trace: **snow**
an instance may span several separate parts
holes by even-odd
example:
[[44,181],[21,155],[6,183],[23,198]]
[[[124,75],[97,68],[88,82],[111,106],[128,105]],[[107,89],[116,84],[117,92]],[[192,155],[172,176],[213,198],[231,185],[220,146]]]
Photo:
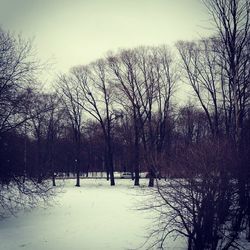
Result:
[[[132,180],[116,180],[116,186],[111,187],[107,181],[103,179],[83,179],[81,182],[81,187],[74,187],[75,180],[57,180],[57,183],[62,182],[65,184],[63,190],[59,192],[56,201],[53,205],[46,208],[37,208],[30,211],[24,211],[19,213],[17,217],[12,217],[2,220],[0,224],[0,250],[7,250],[24,249],[27,250],[66,250],[70,249],[75,250],[107,250],[134,249],[139,247],[145,242],[152,220],[153,216],[152,212],[141,211],[137,209],[147,198],[144,194],[143,188],[139,187],[134,187]],[[186,249],[181,242],[177,240],[170,242],[168,249]],[[142,186],[146,184],[147,180],[141,180]],[[141,249],[147,249],[143,245]]]

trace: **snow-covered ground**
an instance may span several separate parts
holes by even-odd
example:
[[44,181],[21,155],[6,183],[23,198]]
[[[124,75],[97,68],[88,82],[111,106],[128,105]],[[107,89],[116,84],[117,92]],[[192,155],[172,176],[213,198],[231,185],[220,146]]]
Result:
[[[65,184],[63,190],[56,198],[57,202],[47,208],[37,208],[30,211],[20,212],[17,217],[13,217],[5,219],[0,222],[0,250],[14,250],[18,249],[33,250],[109,250],[134,249],[141,246],[147,237],[153,214],[135,209],[142,205],[146,198],[143,192],[143,188],[133,187],[131,180],[116,180],[116,186],[112,188],[106,180],[91,180],[85,179],[81,181],[81,188],[74,187],[75,180],[64,180]],[[171,248],[166,249],[185,249],[180,241],[170,242]],[[141,180],[141,183],[146,185],[147,180]],[[147,249],[144,245],[141,249]]]

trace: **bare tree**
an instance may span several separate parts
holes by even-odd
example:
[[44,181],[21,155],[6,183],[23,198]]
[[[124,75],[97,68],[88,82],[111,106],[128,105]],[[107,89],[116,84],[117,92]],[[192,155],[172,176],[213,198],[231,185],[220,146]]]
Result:
[[72,72],[78,84],[80,89],[81,99],[79,103],[86,112],[93,118],[98,121],[102,129],[105,145],[105,162],[107,173],[107,178],[108,180],[110,175],[110,184],[115,186],[114,174],[113,151],[112,135],[113,121],[117,116],[113,106],[113,99],[111,87],[110,82],[107,76],[106,62],[104,60],[100,60],[86,67],[75,67]]
[[230,99],[232,103],[233,113],[233,117],[232,121],[233,125],[233,136],[237,150],[237,154],[238,160],[236,164],[238,184],[239,186],[239,205],[242,209],[242,210],[238,217],[238,228],[243,221],[244,212],[248,205],[247,200],[249,200],[248,188],[249,178],[249,171],[248,164],[244,160],[245,145],[243,141],[244,134],[243,133],[245,125],[246,127],[247,109],[249,106],[249,96],[248,92],[249,86],[249,52],[250,10],[250,4],[249,0],[223,0],[219,1],[211,0],[205,3],[213,19],[219,38],[221,42],[217,49],[224,67],[224,84],[227,84],[231,94]]
[[129,109],[133,119],[134,141],[133,168],[135,175],[135,180],[134,184],[139,186],[139,168],[140,142],[142,122],[142,105],[140,102],[139,93],[141,84],[141,80],[139,79],[138,64],[138,59],[134,50],[126,50],[115,56],[111,55],[108,59],[111,72],[113,75],[112,79],[114,83],[114,85],[118,91],[118,96],[121,97],[117,100],[123,105],[125,105],[125,109]]
[[[139,185],[139,161],[140,143],[143,147],[143,159],[148,168],[150,179],[149,186],[154,186],[154,179],[159,173],[159,160],[160,160],[166,133],[166,124],[170,108],[170,97],[172,97],[174,85],[177,79],[174,69],[173,71],[171,53],[167,47],[153,48],[155,47],[140,47],[133,50],[123,50],[118,55],[109,57],[109,63],[111,71],[113,75],[113,80],[118,91],[123,106],[132,114],[134,126],[134,159],[135,185]],[[128,101],[124,102],[125,97]]]
[[82,122],[83,109],[80,103],[81,98],[80,95],[80,87],[76,82],[72,75],[69,76],[63,75],[59,77],[58,84],[58,91],[59,96],[62,96],[62,100],[66,108],[67,112],[70,122],[73,134],[74,148],[74,162],[71,164],[74,164],[74,168],[76,173],[76,186],[80,188],[80,155],[82,142],[81,140],[82,124],[83,120]]
[[[247,143],[243,140],[247,117],[247,112],[249,101],[248,91],[249,85],[249,51],[249,1],[233,0],[213,0],[204,2],[210,10],[215,22],[217,30],[216,35],[212,38],[195,42],[180,42],[176,45],[180,55],[186,78],[193,89],[206,116],[213,140],[208,140],[208,135],[204,135],[198,144],[192,139],[194,130],[193,124],[189,121],[188,126],[191,144],[183,147],[179,143],[176,147],[172,165],[178,166],[179,176],[183,178],[170,180],[164,185],[158,184],[159,203],[155,207],[163,211],[162,207],[167,206],[166,212],[160,212],[165,219],[161,219],[161,230],[155,230],[154,235],[161,233],[162,237],[157,242],[164,242],[167,236],[174,232],[178,235],[183,235],[188,238],[188,249],[219,249],[240,248],[239,241],[239,233],[245,229],[244,225],[247,217],[249,194],[247,190],[249,186],[247,179],[248,174],[246,158],[244,154]],[[225,135],[227,139],[220,139]],[[223,121],[225,127],[221,126]]]
[[[32,117],[27,116],[24,108],[27,101],[27,87],[35,84],[35,79],[37,71],[40,67],[32,52],[32,46],[30,41],[26,41],[20,37],[16,37],[10,33],[5,31],[0,28],[0,144],[1,142],[0,148],[4,149],[6,142],[5,137],[10,140],[10,134],[15,135],[16,140],[20,135],[17,130],[27,121]],[[0,150],[0,217],[10,213],[15,213],[17,209],[27,206],[35,206],[40,199],[48,200],[50,188],[47,182],[39,183],[30,176],[29,175],[24,183],[23,178],[26,173],[22,170],[13,168],[11,164],[15,164],[10,157],[6,155],[4,150]],[[4,165],[5,159],[8,164]],[[14,145],[9,145],[7,146],[11,147]],[[16,155],[12,157],[16,159]],[[18,165],[22,165],[20,161]]]
[[20,36],[16,38],[9,33],[4,31],[0,27],[0,133],[13,129],[17,127],[23,123],[28,117],[22,115],[22,106],[25,99],[25,89],[31,84],[35,84],[35,74],[41,66],[39,64],[32,54],[32,49],[31,42],[23,40]]
[[[149,75],[148,79],[150,85],[154,86],[155,90],[152,94],[153,96],[153,102],[151,114],[148,115],[149,129],[150,133],[149,134],[151,138],[150,141],[150,151],[154,150],[153,161],[156,169],[156,173],[152,174],[156,176],[161,177],[162,165],[167,163],[166,153],[169,153],[171,148],[171,141],[172,119],[172,109],[173,103],[172,101],[176,85],[179,78],[179,70],[177,66],[174,62],[174,57],[169,47],[165,46],[157,47],[151,49],[152,53],[148,58],[149,64]],[[151,185],[153,186],[152,179],[151,177]]]
[[112,122],[117,116],[112,105],[112,94],[110,84],[107,78],[106,66],[104,60],[100,60],[88,66],[80,66],[72,68],[69,77],[61,77],[60,82],[63,83],[63,93],[67,96],[70,101],[70,104],[73,111],[72,119],[73,123],[77,123],[77,130],[80,131],[80,120],[82,112],[84,111],[98,122],[102,129],[105,146],[105,162],[107,173],[107,180],[110,176],[110,184],[115,185],[114,175],[113,156],[112,133]]
[[49,176],[51,176],[52,180],[53,186],[57,186],[56,185],[55,179],[57,174],[56,171],[55,161],[56,157],[56,147],[57,141],[58,141],[65,126],[64,122],[65,120],[66,115],[65,108],[62,107],[62,102],[56,94],[52,93],[47,95],[47,105],[49,106],[49,110],[46,112],[45,131],[45,154],[44,159],[46,170],[47,171]]
[[218,64],[218,54],[215,50],[217,43],[215,37],[210,39],[204,39],[197,42],[178,42],[177,46],[181,59],[185,75],[195,94],[198,99],[200,104],[206,115],[210,126],[211,133],[214,137],[219,134],[220,130],[219,123],[220,125],[220,117],[219,117],[222,104],[221,101],[221,89],[222,85],[220,84],[221,78],[222,80],[220,68]]
[[[37,93],[29,89],[26,96],[27,100],[24,106],[26,115],[29,119],[25,124],[25,128],[26,132],[25,136],[29,138],[30,137],[36,140],[36,164],[34,163],[36,166],[35,170],[37,178],[38,183],[42,183],[42,181],[48,177],[48,155],[50,159],[53,154],[53,150],[50,146],[52,145],[46,145],[51,138],[52,128],[51,129],[52,123],[52,119],[54,119],[54,115],[56,102],[55,96],[53,97],[49,94],[43,94]],[[49,147],[51,149],[48,153]]]
[[234,161],[233,156],[234,149],[226,141],[212,140],[203,141],[201,144],[192,145],[179,149],[175,163],[179,169],[179,173],[184,178],[175,178],[164,181],[158,181],[155,193],[151,193],[154,200],[149,203],[145,208],[154,209],[159,213],[156,228],[152,228],[153,246],[157,245],[164,249],[167,245],[167,241],[169,236],[179,237],[183,237],[187,239],[187,249],[191,250],[196,249],[221,249],[225,250],[230,248],[241,249],[240,241],[238,234],[235,230],[233,218],[237,216],[239,209],[237,205],[237,183],[232,181],[229,167],[233,168]]
[[204,2],[210,12],[216,27],[216,30],[221,41],[221,46],[217,47],[218,52],[224,63],[225,74],[229,87],[230,85],[233,103],[235,134],[235,139],[237,143],[240,140],[241,132],[243,126],[243,122],[245,114],[245,108],[249,97],[246,94],[249,82],[246,78],[246,70],[245,66],[249,63],[249,56],[247,56],[249,52],[247,49],[249,41],[249,33],[250,25],[249,21],[250,15],[250,4],[248,0],[223,0],[219,1],[213,0]]

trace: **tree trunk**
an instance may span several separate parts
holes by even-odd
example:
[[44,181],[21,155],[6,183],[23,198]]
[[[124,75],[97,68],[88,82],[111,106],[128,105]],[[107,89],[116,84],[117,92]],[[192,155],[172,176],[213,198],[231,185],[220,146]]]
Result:
[[113,154],[111,144],[111,139],[109,138],[107,143],[108,145],[107,144],[107,149],[108,167],[110,175],[110,185],[113,186],[115,185],[114,174],[113,156]]
[[74,186],[79,187],[80,187],[80,158],[81,142],[81,133],[79,128],[75,130],[75,141],[76,145],[75,143],[76,148],[75,155],[75,163],[76,179],[76,185]]
[[76,172],[76,185],[74,186],[79,187],[80,187],[80,173],[79,168]]
[[[76,185],[74,186],[79,187],[80,187],[80,172],[79,163],[80,165],[79,158],[79,151],[77,153],[77,159],[76,157],[75,162],[76,176]],[[78,150],[80,149],[76,149]]]
[[148,188],[149,187],[154,187],[154,177],[150,177],[149,180]]
[[115,185],[114,174],[113,158],[112,152],[109,144],[108,155],[109,168],[110,176],[110,185],[113,186]]
[[134,182],[134,186],[139,186],[140,185],[139,180],[140,177],[139,174],[138,170],[135,174]]
[[38,173],[37,181],[40,185],[42,182],[43,177],[42,172],[42,154],[41,149],[42,151],[41,146],[42,148],[41,143],[40,136],[38,136],[37,143],[37,151],[38,149],[37,156],[37,161],[38,167],[37,165]]
[[152,168],[152,165],[151,168],[149,171],[149,182],[148,187],[154,187],[154,184],[155,174]]
[[55,186],[56,186],[55,178],[56,180],[56,176],[53,172],[52,179],[52,185]]
[[110,176],[110,184],[111,186],[115,186],[114,174],[113,171],[111,171]]
[[134,149],[134,174],[135,172],[134,184],[135,186],[139,186],[140,185],[139,182],[139,153],[140,155],[139,146],[139,132],[138,125],[136,119],[136,113],[134,113],[134,130],[135,134]]

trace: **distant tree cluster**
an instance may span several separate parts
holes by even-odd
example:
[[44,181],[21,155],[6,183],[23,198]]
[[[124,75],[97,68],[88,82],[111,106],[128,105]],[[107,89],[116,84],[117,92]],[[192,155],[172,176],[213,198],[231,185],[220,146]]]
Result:
[[[135,185],[139,185],[139,172],[143,170],[149,172],[152,187],[154,178],[159,172],[164,156],[170,148],[165,146],[172,129],[173,118],[171,102],[175,85],[179,77],[174,60],[169,48],[163,47],[141,47],[129,50],[123,50],[116,54],[111,54],[105,58],[86,66],[73,67],[69,75],[61,75],[58,81],[58,92],[67,110],[74,138],[73,137],[75,159],[77,163],[76,168],[78,172],[83,163],[79,164],[79,155],[81,151],[86,151],[88,145],[83,142],[91,136],[99,136],[99,138],[91,138],[90,144],[99,144],[102,152],[98,154],[103,160],[103,164],[99,164],[99,170],[105,169],[111,181],[111,186],[115,184],[113,175],[114,169],[131,171],[134,175]],[[95,135],[84,130],[90,126],[97,129]],[[91,147],[98,147],[98,145],[92,145]]]
[[[176,42],[175,51],[167,46],[147,47],[121,50],[87,65],[73,67],[68,74],[62,74],[56,79],[55,88],[49,93],[42,92],[37,83],[36,77],[39,73],[40,65],[32,55],[31,43],[0,29],[0,204],[2,209],[13,208],[22,204],[22,195],[28,195],[30,204],[38,197],[46,198],[49,188],[47,180],[51,179],[55,187],[57,174],[62,173],[67,174],[74,173],[76,177],[76,186],[80,186],[80,178],[83,173],[87,176],[89,172],[105,172],[111,185],[115,185],[114,171],[130,171],[136,186],[140,185],[140,172],[147,172],[150,187],[157,186],[152,191],[154,201],[148,207],[160,210],[160,222],[151,234],[157,238],[154,244],[163,247],[169,234],[181,235],[188,238],[188,250],[241,248],[238,240],[241,232],[247,232],[247,237],[250,241],[250,172],[249,168],[250,156],[250,134],[249,83],[250,77],[249,40],[249,0],[210,0],[205,3],[214,21],[217,32],[211,37],[189,42],[185,41]],[[178,90],[185,85],[190,87],[188,94],[193,96],[185,105],[179,105]],[[21,195],[16,197],[16,203],[10,202],[8,194],[11,189],[16,194],[18,189]]]

